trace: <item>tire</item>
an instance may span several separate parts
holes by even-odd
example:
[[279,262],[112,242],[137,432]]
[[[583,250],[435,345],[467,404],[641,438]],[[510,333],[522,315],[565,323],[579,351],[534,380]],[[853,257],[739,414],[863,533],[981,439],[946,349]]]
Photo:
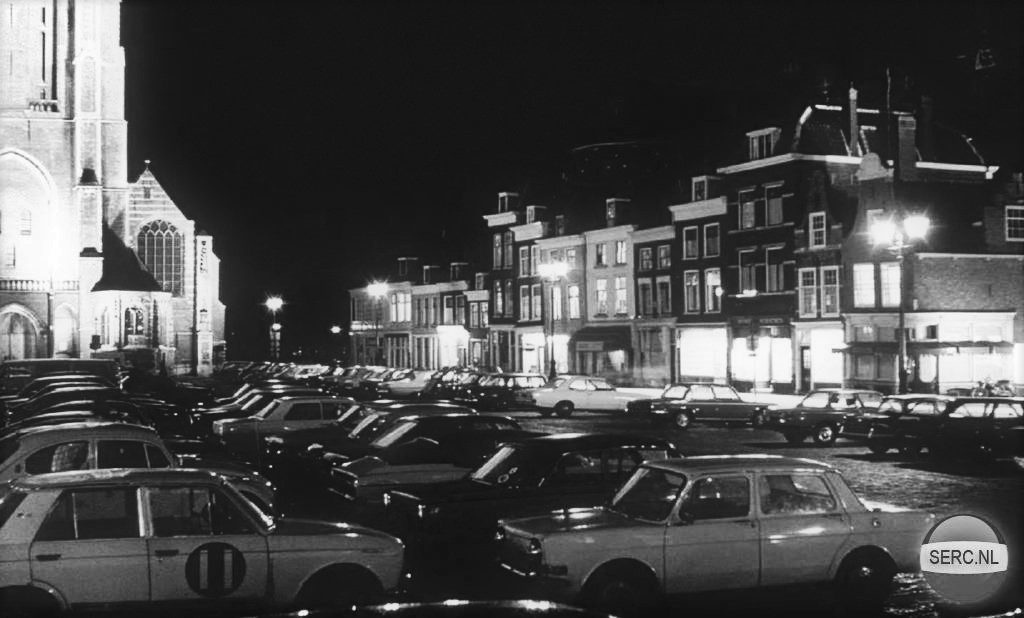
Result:
[[676,413],[673,419],[673,425],[675,429],[682,430],[686,430],[693,424],[693,418],[690,412],[681,411]]
[[829,446],[835,443],[838,433],[834,425],[830,423],[823,423],[815,427],[812,437],[815,444],[819,446]]
[[296,605],[301,609],[344,608],[348,609],[354,605],[366,605],[381,601],[385,593],[380,582],[372,573],[361,567],[353,565],[339,565],[326,568],[309,579],[303,586],[296,598]]
[[883,455],[887,453],[890,447],[882,444],[873,444],[869,443],[868,447],[871,453],[878,455]]
[[839,598],[842,606],[858,614],[876,614],[882,609],[891,592],[896,569],[891,559],[886,556],[864,554],[848,556],[841,566],[836,579],[836,583],[839,589]]
[[806,435],[800,432],[790,431],[782,433],[787,443],[794,444],[798,444],[803,442],[806,436]]
[[755,428],[759,428],[764,427],[767,423],[767,412],[763,410],[755,412],[751,419],[751,426]]
[[660,593],[656,584],[651,577],[646,577],[641,573],[622,567],[616,568],[601,569],[587,580],[582,593],[584,605],[606,611],[614,615],[625,616],[640,616],[649,614],[650,610],[657,604]]
[[572,414],[574,410],[574,403],[567,401],[559,401],[554,408],[554,413],[560,418],[569,418]]
[[16,618],[31,618],[58,616],[62,613],[60,603],[48,594],[37,588],[25,587],[21,588],[11,588],[0,591],[0,607],[5,617]]

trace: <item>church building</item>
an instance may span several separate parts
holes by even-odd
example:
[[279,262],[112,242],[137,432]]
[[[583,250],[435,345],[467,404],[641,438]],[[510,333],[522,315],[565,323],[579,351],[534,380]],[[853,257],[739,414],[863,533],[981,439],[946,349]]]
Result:
[[182,213],[156,179],[149,162],[134,183],[128,180],[127,123],[124,116],[124,51],[120,45],[120,0],[17,0],[0,10],[0,359],[64,357],[105,357],[166,370],[173,374],[209,374],[224,351],[224,307],[219,298],[219,261],[213,250],[213,239]]

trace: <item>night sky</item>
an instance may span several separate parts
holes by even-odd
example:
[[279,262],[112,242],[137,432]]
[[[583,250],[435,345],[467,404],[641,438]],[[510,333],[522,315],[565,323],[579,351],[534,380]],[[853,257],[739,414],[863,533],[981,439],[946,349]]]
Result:
[[[386,271],[399,255],[421,256],[428,264],[473,259],[486,241],[481,215],[495,211],[498,191],[519,191],[527,202],[549,205],[554,211],[599,208],[601,190],[630,194],[637,184],[581,187],[570,173],[573,147],[600,142],[637,140],[655,150],[662,165],[650,177],[642,203],[658,225],[670,222],[663,206],[682,200],[677,181],[732,161],[745,131],[796,119],[787,112],[827,96],[844,97],[851,82],[860,90],[862,106],[882,106],[886,67],[890,68],[893,98],[913,103],[921,93],[934,96],[936,118],[973,136],[992,162],[1020,169],[1022,14],[1020,2],[621,2],[304,2],[123,0],[122,40],[126,53],[126,115],[129,122],[130,178],[137,176],[146,160],[179,207],[213,237],[221,263],[221,298],[227,305],[229,357],[265,357],[267,315],[261,304],[269,293],[284,296],[285,350],[326,348],[329,326],[347,321],[347,291]],[[993,49],[995,66],[974,70],[978,49]]]

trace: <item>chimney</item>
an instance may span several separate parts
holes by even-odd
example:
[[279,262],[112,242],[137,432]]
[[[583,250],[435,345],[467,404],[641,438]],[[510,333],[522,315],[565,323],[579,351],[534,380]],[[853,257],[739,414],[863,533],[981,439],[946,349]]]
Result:
[[500,192],[498,195],[498,213],[504,213],[518,210],[519,204],[519,194],[512,192]]
[[619,224],[624,220],[625,210],[625,206],[631,202],[628,198],[608,198],[606,201],[606,227],[614,227]]
[[928,95],[921,96],[920,115],[920,129],[918,133],[917,145],[923,161],[933,161],[937,159],[934,149],[934,136],[933,132],[934,122],[932,97]]
[[862,152],[860,146],[859,139],[860,135],[859,130],[857,102],[858,92],[851,84],[849,91],[849,135],[848,148],[850,156],[861,156]]
[[897,179],[902,180],[915,180],[917,176],[916,163],[918,159],[916,144],[916,129],[917,123],[914,117],[910,115],[902,114],[898,117],[897,140]]

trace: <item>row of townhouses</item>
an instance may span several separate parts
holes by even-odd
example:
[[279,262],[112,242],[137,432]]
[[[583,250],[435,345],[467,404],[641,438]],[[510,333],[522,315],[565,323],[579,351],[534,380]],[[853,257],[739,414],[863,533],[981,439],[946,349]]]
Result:
[[706,380],[785,392],[803,392],[816,387],[854,385],[884,390],[943,391],[989,379],[1024,383],[1024,190],[1022,178],[986,161],[966,136],[931,122],[927,101],[920,114],[860,107],[853,89],[844,105],[812,104],[789,126],[761,128],[747,133],[746,157],[690,179],[688,200],[666,206],[663,226],[643,228],[631,223],[640,205],[623,196],[605,199],[604,227],[577,229],[569,216],[552,214],[546,206],[525,204],[518,193],[499,192],[496,212],[482,216],[493,248],[484,269],[454,262],[447,270],[403,257],[385,284],[350,290],[354,361],[429,368],[459,365],[489,366],[507,371],[576,372],[607,376],[621,384],[660,385],[671,381]]

